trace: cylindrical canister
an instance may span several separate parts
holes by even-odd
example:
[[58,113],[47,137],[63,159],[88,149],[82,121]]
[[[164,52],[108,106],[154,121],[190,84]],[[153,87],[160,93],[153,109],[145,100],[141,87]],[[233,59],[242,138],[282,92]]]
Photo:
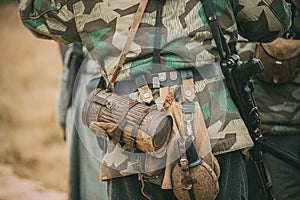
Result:
[[107,131],[108,136],[113,140],[119,142],[135,147],[140,150],[147,153],[153,153],[158,156],[162,150],[163,151],[168,143],[172,129],[172,118],[161,111],[159,111],[143,104],[125,97],[117,95],[117,94],[97,88],[89,94],[85,102],[82,113],[82,119],[84,124],[89,127],[92,122],[101,122],[109,124],[115,124],[119,127],[112,133]]

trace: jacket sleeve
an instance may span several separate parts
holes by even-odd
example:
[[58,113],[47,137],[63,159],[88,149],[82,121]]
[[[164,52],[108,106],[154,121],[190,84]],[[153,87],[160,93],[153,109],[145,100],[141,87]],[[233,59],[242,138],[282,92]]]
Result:
[[234,9],[236,17],[239,34],[244,37],[253,42],[269,42],[282,35],[286,31],[287,31],[291,24],[291,11],[287,3],[283,0],[270,0],[266,1],[256,0],[237,0],[234,5]]
[[19,7],[19,14],[22,21],[25,26],[36,36],[40,38],[47,39],[51,39],[56,41],[62,43],[66,44],[74,42],[80,42],[80,38],[76,29],[74,14],[69,2],[72,0],[21,0]]

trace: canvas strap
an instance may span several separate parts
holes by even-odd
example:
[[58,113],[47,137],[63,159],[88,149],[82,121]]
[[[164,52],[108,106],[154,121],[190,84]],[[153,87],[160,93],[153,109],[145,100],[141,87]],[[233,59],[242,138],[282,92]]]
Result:
[[279,81],[279,76],[282,66],[283,58],[283,54],[281,53],[277,53],[275,64],[275,67],[273,73],[273,83],[277,84]]

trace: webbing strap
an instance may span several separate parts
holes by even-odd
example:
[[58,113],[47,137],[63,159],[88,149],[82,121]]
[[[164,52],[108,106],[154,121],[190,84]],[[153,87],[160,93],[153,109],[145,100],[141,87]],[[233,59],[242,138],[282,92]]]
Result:
[[180,137],[177,141],[180,154],[181,157],[179,161],[179,165],[181,169],[183,177],[181,181],[182,185],[183,185],[183,189],[188,191],[189,192],[190,200],[195,200],[195,197],[193,189],[193,184],[198,181],[192,176],[192,175],[190,171],[188,158],[187,157],[186,150],[187,146],[186,145],[189,138],[189,136],[182,136],[184,137]]
[[[156,15],[155,32],[154,46],[153,55],[153,63],[158,63],[159,65],[161,61],[160,61],[161,43],[161,37],[162,17],[163,7],[165,3],[165,0],[156,0],[156,8],[157,6]],[[161,71],[159,67],[154,65],[154,67],[152,70],[153,73]]]

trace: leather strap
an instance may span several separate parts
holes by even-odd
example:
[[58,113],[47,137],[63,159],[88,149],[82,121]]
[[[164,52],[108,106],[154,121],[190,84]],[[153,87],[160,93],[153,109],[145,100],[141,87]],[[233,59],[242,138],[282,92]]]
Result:
[[125,45],[121,53],[118,63],[115,67],[113,72],[112,75],[111,79],[107,85],[108,90],[109,89],[113,88],[113,83],[116,81],[122,67],[125,62],[125,60],[130,48],[130,46],[134,38],[138,28],[144,12],[148,2],[148,0],[141,0],[141,1],[137,10],[137,12],[132,25],[129,32]]
[[131,108],[138,104],[138,101],[131,101],[128,106],[121,114],[120,118],[118,122],[118,126],[120,131],[119,134],[116,134],[116,138],[115,138],[117,142],[120,142],[122,140],[123,132],[125,126],[127,121],[126,117],[128,113]]
[[147,109],[143,110],[143,111],[139,117],[139,118],[134,125],[132,129],[131,135],[130,138],[131,145],[134,147],[136,147],[136,138],[138,133],[138,129],[143,121],[146,115],[148,115],[151,111],[152,110],[149,106]]
[[278,53],[276,57],[275,66],[274,70],[273,71],[273,83],[277,84],[279,81],[279,76],[282,66],[283,58],[283,54],[279,53]]
[[[162,17],[163,7],[165,3],[165,0],[156,0],[156,8],[157,6],[156,15],[155,33],[154,45],[153,54],[153,63],[161,63],[160,59],[161,45],[161,37]],[[152,68],[152,72],[155,73],[159,72],[160,70],[157,66],[153,65]]]
[[189,162],[187,158],[186,149],[186,140],[189,138],[185,136],[183,137],[181,137],[177,140],[181,158],[180,157],[179,163],[180,169],[181,167],[183,177],[181,181],[183,186],[183,189],[188,191],[191,200],[195,200],[196,199],[193,191],[193,184],[197,182],[197,181],[192,175],[190,171],[189,164]]

